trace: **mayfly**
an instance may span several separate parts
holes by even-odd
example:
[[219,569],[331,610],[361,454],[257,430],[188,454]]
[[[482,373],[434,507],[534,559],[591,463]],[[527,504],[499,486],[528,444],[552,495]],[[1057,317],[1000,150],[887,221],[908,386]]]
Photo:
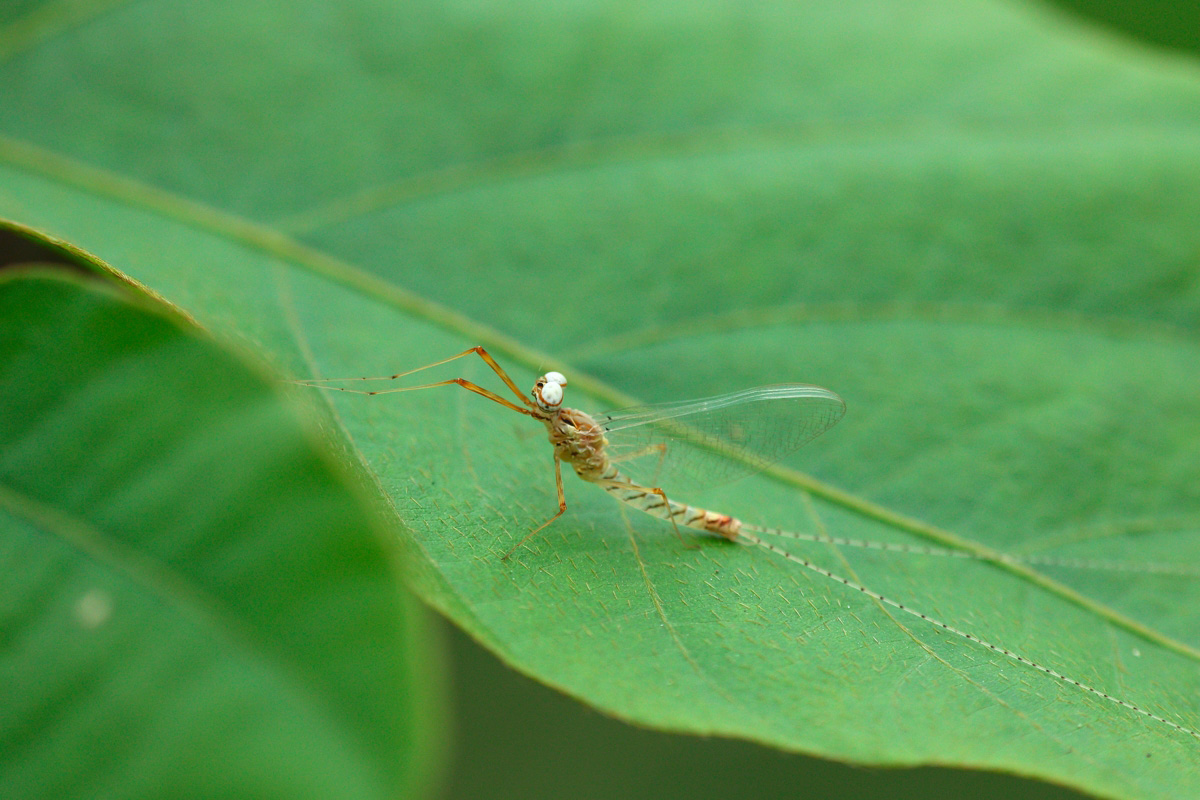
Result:
[[525,536],[503,556],[504,560],[565,513],[567,507],[560,466],[566,461],[581,479],[595,484],[629,505],[674,524],[719,535],[736,543],[742,535],[743,522],[734,517],[679,502],[646,478],[671,477],[700,484],[727,481],[741,472],[761,470],[820,435],[839,421],[845,412],[845,402],[833,391],[805,384],[770,385],[704,399],[631,408],[594,416],[563,405],[567,377],[553,370],[538,377],[528,397],[483,347],[474,347],[449,358],[395,375],[351,380],[394,380],[476,353],[514,393],[521,406],[463,378],[409,387],[366,391],[326,385],[337,380],[297,381],[300,385],[371,395],[417,390],[455,384],[544,423],[553,449],[558,512]]
[[[1200,732],[1078,681],[980,637],[929,616],[781,548],[755,534],[779,536],[860,547],[934,555],[961,555],[951,550],[809,535],[750,525],[735,517],[679,502],[655,484],[660,476],[711,484],[765,468],[831,428],[845,413],[845,403],[835,392],[801,383],[772,385],[694,401],[653,405],[593,415],[563,405],[567,377],[553,370],[538,377],[528,397],[482,346],[476,346],[443,360],[389,376],[341,379],[295,380],[300,385],[372,396],[456,385],[543,423],[553,446],[558,511],[509,549],[504,560],[565,513],[567,508],[561,473],[562,462],[567,462],[581,479],[598,485],[625,503],[667,521],[766,549],[861,594],[1074,687],[1199,739]],[[379,390],[358,390],[328,384],[352,381],[392,381],[474,354],[478,355],[518,399],[516,403],[464,378]],[[993,561],[1017,561],[1008,556],[965,556]],[[632,475],[634,465],[642,465],[642,475]]]

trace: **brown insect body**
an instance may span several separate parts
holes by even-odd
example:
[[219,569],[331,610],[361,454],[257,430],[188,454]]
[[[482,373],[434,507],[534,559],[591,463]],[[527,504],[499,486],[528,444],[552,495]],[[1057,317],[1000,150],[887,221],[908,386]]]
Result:
[[[677,524],[717,534],[736,541],[741,525],[738,519],[668,499],[662,489],[639,485],[620,472],[604,451],[608,444],[604,429],[588,414],[577,409],[561,407],[553,410],[540,409],[536,416],[546,425],[550,442],[553,446],[556,460],[569,463],[581,479],[597,484],[621,500],[650,514]],[[533,393],[535,400],[539,399],[542,386],[540,380]]]
[[579,477],[590,482],[598,482],[606,472],[610,462],[605,452],[607,444],[603,428],[587,413],[571,408],[561,408],[542,417],[547,428],[548,436],[557,457],[571,465]]

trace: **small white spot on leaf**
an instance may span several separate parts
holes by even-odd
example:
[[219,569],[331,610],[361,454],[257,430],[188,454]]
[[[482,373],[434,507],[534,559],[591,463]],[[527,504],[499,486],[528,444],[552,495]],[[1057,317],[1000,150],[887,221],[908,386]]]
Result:
[[113,605],[111,596],[108,592],[94,588],[82,595],[75,606],[75,615],[81,626],[88,629],[95,629],[107,622],[112,615]]

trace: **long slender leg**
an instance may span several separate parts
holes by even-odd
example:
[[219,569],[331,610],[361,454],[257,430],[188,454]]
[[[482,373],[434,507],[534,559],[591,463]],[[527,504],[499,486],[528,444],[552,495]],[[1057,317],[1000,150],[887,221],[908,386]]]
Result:
[[503,556],[501,560],[507,560],[519,548],[561,516],[567,508],[561,473],[561,464],[559,456],[555,453],[554,463],[559,509],[557,513],[537,528],[528,534],[514,546]]
[[614,487],[657,495],[663,502],[667,509],[666,517],[671,523],[675,533],[687,549],[698,549],[695,545],[688,544],[679,531],[675,517],[672,513],[670,503],[663,489],[647,487],[632,483],[619,481],[603,481],[602,485],[606,487]]
[[443,381],[410,387],[368,391],[331,386],[319,385],[310,382],[292,381],[295,383],[329,391],[337,391],[353,393],[369,396],[426,389],[449,385],[456,385],[492,400],[510,409],[532,417],[533,413],[530,409],[520,407],[492,392],[469,381],[459,378]]
[[610,455],[608,459],[610,463],[617,463],[627,461],[645,456],[655,452],[659,453],[660,469],[663,458],[665,457],[667,445],[664,443],[658,443],[630,452],[618,455]]
[[658,443],[641,448],[635,451],[617,455],[613,455],[609,457],[610,463],[618,463],[640,458],[655,452],[658,452],[658,464],[654,473],[656,482],[661,471],[667,452],[667,447],[666,443]]
[[[533,408],[532,404],[528,397],[520,390],[511,378],[482,346],[476,346],[450,357],[407,371],[386,376],[345,378],[339,379],[292,380],[292,383],[320,388],[337,388],[335,387],[324,387],[320,384],[347,381],[387,381],[394,380],[465,357],[473,353],[478,354],[484,361],[502,380],[524,405]],[[449,381],[410,388],[427,388],[451,382]],[[376,394],[385,392],[356,392],[364,394]],[[403,391],[402,389],[384,391]],[[356,391],[347,389],[341,391]]]

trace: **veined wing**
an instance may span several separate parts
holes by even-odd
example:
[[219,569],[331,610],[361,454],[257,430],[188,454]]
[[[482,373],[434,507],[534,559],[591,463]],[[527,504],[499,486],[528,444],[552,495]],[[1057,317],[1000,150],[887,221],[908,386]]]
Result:
[[694,489],[721,484],[760,470],[782,459],[833,426],[845,413],[845,402],[836,394],[824,388],[802,384],[779,384],[754,388],[698,400],[642,406],[595,415],[594,419],[606,430],[609,456],[623,472],[638,483],[668,489]]

